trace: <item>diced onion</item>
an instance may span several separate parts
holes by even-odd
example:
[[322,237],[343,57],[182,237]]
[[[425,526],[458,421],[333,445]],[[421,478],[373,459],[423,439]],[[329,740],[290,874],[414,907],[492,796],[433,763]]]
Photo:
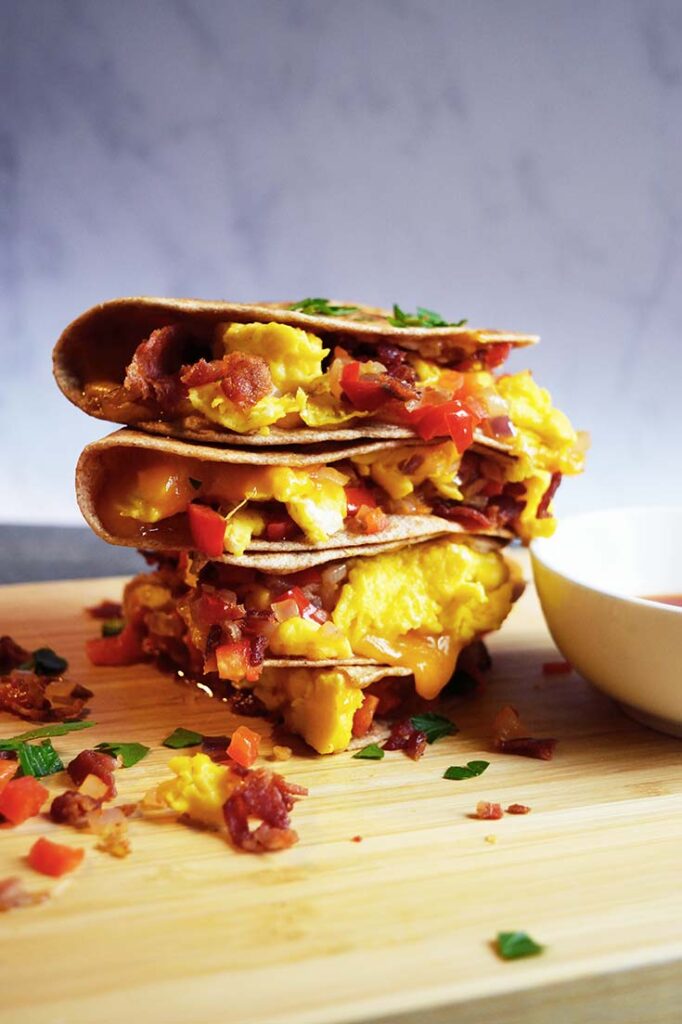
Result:
[[491,432],[496,438],[507,438],[515,436],[516,431],[508,415],[498,415],[488,419],[488,425]]
[[318,480],[326,480],[344,487],[349,481],[349,477],[346,475],[334,469],[333,467],[325,466],[316,471],[313,475]]
[[109,784],[104,781],[99,776],[89,773],[78,788],[78,792],[84,795],[91,797],[96,800],[104,799],[109,793]]
[[294,617],[300,617],[299,606],[293,598],[289,598],[272,604],[272,610],[278,622],[282,622]]

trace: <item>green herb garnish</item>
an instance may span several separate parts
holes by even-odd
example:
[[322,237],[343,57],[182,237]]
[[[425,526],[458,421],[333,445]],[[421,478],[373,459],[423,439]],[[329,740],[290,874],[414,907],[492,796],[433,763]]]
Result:
[[445,736],[454,734],[458,732],[458,728],[454,722],[444,716],[431,712],[426,712],[420,715],[416,715],[411,717],[412,724],[416,730],[425,733],[428,743],[431,744],[437,740]]
[[290,305],[291,310],[298,311],[308,315],[322,315],[336,317],[346,316],[358,310],[358,306],[349,306],[333,305],[327,298],[306,298]]
[[15,749],[21,743],[30,740],[64,735],[74,731],[78,731],[92,727],[96,723],[88,721],[71,722],[57,723],[30,730],[5,740],[0,740],[0,749]]
[[63,763],[53,747],[50,739],[46,739],[40,744],[19,743],[17,747],[17,757],[20,768],[20,774],[26,776],[30,775],[39,778],[62,771],[64,767]]
[[95,749],[103,751],[115,757],[120,757],[124,768],[128,768],[134,765],[144,758],[148,753],[151,748],[139,743],[131,743],[103,742],[98,744]]
[[63,674],[69,666],[67,660],[58,655],[50,647],[43,647],[33,651],[30,659],[18,667],[23,670],[31,670],[40,675],[57,676]]
[[378,760],[383,759],[385,755],[385,751],[381,748],[375,742],[366,746],[351,756],[355,759],[361,759]]
[[438,312],[422,307],[417,307],[416,314],[405,312],[399,305],[393,304],[393,316],[388,318],[389,322],[394,326],[401,328],[416,327],[436,328],[441,327],[462,327],[469,321],[465,319],[455,322],[447,322]]
[[201,744],[203,740],[203,735],[191,730],[186,729],[182,727],[177,727],[173,732],[162,741],[163,746],[173,749],[180,749],[195,746]]
[[110,637],[119,635],[125,627],[125,621],[121,618],[113,618],[102,621],[101,634],[104,637]]
[[522,931],[517,931],[513,932],[499,932],[497,938],[497,951],[502,958],[510,960],[539,954],[543,951],[545,947],[537,943],[526,933]]
[[447,768],[443,776],[444,779],[453,780],[463,780],[473,778],[479,776],[486,770],[490,763],[483,760],[468,761],[466,766],[451,766]]
[[199,490],[202,486],[202,481],[191,477],[188,478],[190,484],[195,490]]

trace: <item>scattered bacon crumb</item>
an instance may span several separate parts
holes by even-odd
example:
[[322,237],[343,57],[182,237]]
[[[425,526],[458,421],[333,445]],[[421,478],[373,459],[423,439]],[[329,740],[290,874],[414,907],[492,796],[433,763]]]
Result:
[[506,808],[506,813],[514,815],[524,815],[530,813],[531,809],[529,806],[517,803],[513,803]]
[[536,514],[536,518],[541,519],[548,518],[550,514],[549,509],[550,504],[562,480],[562,474],[558,472],[554,472],[551,477],[550,483],[541,500],[538,506]]
[[500,803],[493,803],[485,801],[479,801],[476,806],[476,811],[473,817],[484,820],[499,820],[503,815],[502,809]]
[[18,877],[10,877],[0,880],[0,912],[6,912],[13,909],[29,907],[46,901],[50,895],[49,891],[43,890],[29,892],[24,886],[23,882]]
[[88,775],[94,775],[106,785],[107,789],[101,799],[109,799],[116,795],[116,788],[114,778],[114,771],[117,763],[115,758],[108,754],[100,751],[86,749],[82,751],[68,764],[67,771],[74,784],[79,787],[84,783]]
[[425,733],[417,730],[410,719],[406,718],[398,721],[392,725],[389,737],[383,745],[384,750],[404,750],[406,754],[414,760],[420,759],[427,747],[427,738]]
[[351,838],[351,841],[355,843],[359,843],[363,841],[363,837],[360,835],[356,835]]
[[98,836],[97,849],[119,859],[126,857],[131,851],[131,847],[125,811],[117,806],[104,811],[97,811],[90,815],[88,823],[92,832]]
[[50,817],[53,822],[79,828],[85,828],[88,824],[88,815],[100,808],[101,801],[74,790],[68,790],[54,798],[50,808]]
[[285,761],[291,758],[293,752],[291,747],[286,746],[274,745],[271,756],[272,760],[277,761]]
[[507,704],[498,712],[493,722],[492,733],[492,741],[496,750],[505,753],[539,759],[548,760],[552,759],[557,740],[553,738],[535,738],[524,735],[525,728],[516,709]]
[[542,664],[542,673],[545,675],[557,675],[569,673],[572,671],[572,665],[567,661],[549,661]]
[[496,715],[492,724],[492,738],[495,745],[521,734],[524,730],[517,710],[510,705],[504,705]]
[[29,660],[31,656],[30,652],[25,649],[18,644],[8,635],[4,635],[0,637],[0,674],[5,674]]
[[85,608],[86,612],[92,617],[96,619],[110,619],[121,618],[122,614],[122,603],[109,600],[102,600],[98,605]]
[[28,721],[41,721],[45,722],[78,720],[82,718],[86,701],[92,696],[92,692],[77,684],[72,684],[61,677],[41,676],[29,671],[14,670],[0,679],[0,709]]
[[485,841],[490,844],[496,844],[497,842],[497,836],[493,834],[489,834],[484,837]]
[[[306,788],[287,782],[282,776],[259,769],[247,773],[242,784],[235,790],[225,803],[223,810],[230,837],[236,846],[248,852],[258,853],[286,848],[298,842],[298,835],[290,826],[289,813],[298,797],[308,795]],[[261,823],[254,829],[249,828],[249,819],[259,819]]]

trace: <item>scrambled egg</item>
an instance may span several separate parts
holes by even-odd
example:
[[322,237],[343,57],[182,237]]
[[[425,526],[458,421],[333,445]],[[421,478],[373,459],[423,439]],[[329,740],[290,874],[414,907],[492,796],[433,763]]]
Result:
[[392,450],[352,457],[351,461],[355,464],[362,475],[368,475],[387,492],[392,499],[401,499],[414,492],[415,488],[429,481],[442,496],[455,500],[462,500],[462,494],[456,482],[457,474],[461,458],[452,442],[448,441],[434,446],[403,447]]
[[352,658],[353,652],[349,641],[338,629],[299,617],[293,617],[278,624],[270,639],[269,650],[274,657],[299,657],[312,660],[332,659],[336,658],[343,659]]
[[198,753],[192,756],[179,755],[170,759],[168,765],[175,777],[159,784],[156,790],[156,799],[180,815],[186,815],[192,820],[216,829],[224,828],[223,806],[235,787],[236,781],[227,767],[215,763],[206,754]]
[[251,508],[239,508],[227,519],[224,537],[224,549],[233,555],[242,555],[249,545],[253,537],[262,535],[266,525],[264,517]]
[[241,324],[233,323],[219,328],[218,335],[226,354],[237,351],[260,356],[267,361],[277,393],[263,398],[247,411],[241,410],[223,394],[219,382],[201,385],[189,389],[189,400],[193,407],[208,419],[238,433],[264,429],[304,410],[307,402],[306,387],[322,376],[321,363],[330,350],[323,348],[321,340],[317,336],[297,328],[279,324]]
[[363,702],[362,691],[343,669],[326,670],[305,668],[284,671],[275,669],[265,670],[255,687],[255,693],[264,703],[268,709],[281,711],[288,728],[304,738],[307,743],[320,753],[325,754],[344,750],[350,742],[354,715]]
[[355,654],[376,659],[385,663],[408,666],[414,674],[417,692],[426,699],[435,698],[451,676],[461,649],[482,633],[499,628],[511,608],[514,585],[513,572],[498,552],[478,552],[466,541],[445,538],[368,558],[353,559],[349,562],[348,581],[343,587],[331,619],[348,638]]

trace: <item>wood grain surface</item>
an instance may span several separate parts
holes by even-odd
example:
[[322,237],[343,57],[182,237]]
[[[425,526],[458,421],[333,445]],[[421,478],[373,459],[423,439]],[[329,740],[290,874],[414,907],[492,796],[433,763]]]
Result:
[[[132,854],[121,862],[95,850],[95,838],[36,819],[1,835],[0,876],[20,875],[31,888],[53,887],[54,900],[0,916],[0,1020],[9,1024],[118,1024],[122,1021],[242,1024],[337,1024],[353,1021],[411,1024],[524,1024],[588,1022],[667,1024],[679,1021],[682,969],[682,900],[680,892],[680,841],[682,837],[682,748],[679,741],[639,727],[574,674],[542,678],[541,662],[556,657],[530,587],[501,633],[490,641],[494,664],[485,694],[445,705],[461,732],[432,745],[418,764],[395,752],[379,762],[298,754],[279,769],[311,792],[292,814],[301,842],[291,850],[259,857],[235,852],[220,836],[175,823],[131,822]],[[120,797],[136,799],[166,774],[164,764],[173,753],[158,745],[178,725],[210,733],[229,732],[235,722],[224,705],[145,666],[95,670],[86,663],[82,641],[98,631],[83,607],[121,594],[121,579],[20,585],[0,588],[0,628],[30,648],[47,643],[70,660],[70,676],[93,688],[92,730],[53,740],[64,759],[99,741],[141,741],[155,748],[143,762],[118,774]],[[532,733],[560,739],[553,762],[491,754],[487,735],[494,712],[506,701],[516,704]],[[54,883],[26,869],[24,855],[38,834],[87,848],[85,864],[74,876]],[[547,950],[539,957],[502,963],[491,946],[498,930],[527,930]],[[479,799],[530,804],[531,814],[486,823],[469,817]],[[444,781],[444,768],[475,758],[492,761],[484,776],[464,782]],[[22,722],[2,714],[0,736],[22,732]],[[64,775],[49,780],[55,793],[65,787]]]

